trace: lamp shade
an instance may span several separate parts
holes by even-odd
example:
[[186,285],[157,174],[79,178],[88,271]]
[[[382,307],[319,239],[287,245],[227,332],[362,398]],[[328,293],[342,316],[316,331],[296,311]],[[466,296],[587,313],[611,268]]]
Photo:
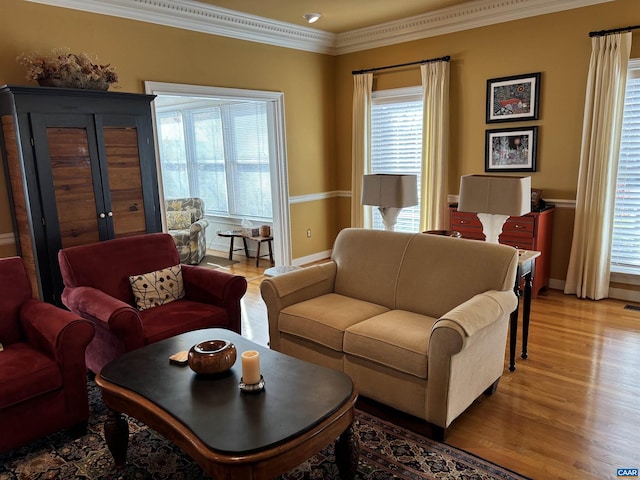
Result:
[[485,213],[512,216],[520,216],[531,212],[531,177],[524,176],[466,175],[461,177],[458,211],[465,212]]
[[375,174],[363,176],[362,193],[362,204],[375,206],[401,208],[415,205],[418,203],[417,190],[417,175]]

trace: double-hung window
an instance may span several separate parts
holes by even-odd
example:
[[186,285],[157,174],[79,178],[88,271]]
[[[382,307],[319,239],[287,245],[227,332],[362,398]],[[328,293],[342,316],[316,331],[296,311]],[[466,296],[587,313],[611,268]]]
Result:
[[[420,199],[420,189],[422,146],[423,104],[422,87],[411,87],[407,88],[372,92],[371,125],[371,173],[415,174],[418,178],[418,198]],[[419,202],[416,206],[403,208],[398,217],[395,231],[419,232],[420,216]],[[381,216],[375,207],[370,207],[375,209],[372,213],[373,229],[384,229]]]
[[259,101],[231,101],[224,103],[217,100],[202,100],[189,102],[179,106],[168,106],[160,109],[157,118],[164,195],[165,199],[185,197],[199,197],[204,200],[206,214],[224,217],[261,219],[268,220],[272,218],[272,206],[270,180],[270,148],[267,103]]
[[629,274],[640,276],[640,59],[630,61],[629,66],[626,91],[617,182],[611,262],[611,272]]

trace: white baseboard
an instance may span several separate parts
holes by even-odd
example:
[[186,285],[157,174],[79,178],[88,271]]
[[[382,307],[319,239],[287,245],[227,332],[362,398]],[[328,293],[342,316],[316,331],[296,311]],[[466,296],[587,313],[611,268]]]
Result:
[[[610,288],[608,294],[608,298],[625,301],[628,301],[640,303],[640,291],[617,288]],[[564,291],[566,280],[551,279],[549,281],[549,288],[551,288],[559,290]]]
[[319,252],[308,256],[297,258],[292,260],[292,264],[295,266],[300,266],[316,262],[330,258],[332,250],[328,250],[323,252]]

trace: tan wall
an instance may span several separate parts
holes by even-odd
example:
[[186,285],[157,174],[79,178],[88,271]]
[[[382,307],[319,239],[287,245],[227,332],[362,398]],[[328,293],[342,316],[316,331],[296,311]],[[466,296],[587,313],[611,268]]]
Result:
[[[46,52],[55,47],[67,47],[72,50],[96,54],[99,60],[116,66],[120,79],[117,90],[127,92],[143,92],[145,80],[284,92],[290,195],[294,196],[335,191],[334,102],[334,57],[193,32],[146,23],[30,3],[22,0],[2,0],[2,13],[0,17],[0,84],[34,84],[24,78],[24,67],[14,60],[20,54],[35,51]],[[313,247],[320,251],[329,250],[338,231],[333,199],[322,202],[322,219],[314,222]],[[0,174],[0,234],[12,231],[4,176]],[[306,210],[316,213],[318,208],[291,208],[291,223],[294,237],[308,225]],[[309,242],[294,240],[293,257],[310,254]],[[11,248],[0,248],[0,255],[11,255],[15,251]]]
[[[532,187],[544,189],[543,198],[575,200],[586,77],[591,47],[588,31],[640,24],[640,9],[636,0],[624,0],[417,41],[334,57],[191,32],[172,28],[30,3],[19,0],[3,0],[3,13],[0,17],[0,83],[26,84],[23,67],[14,60],[19,53],[65,46],[72,50],[96,53],[100,60],[118,66],[121,91],[142,92],[144,80],[280,91],[285,93],[290,195],[294,196],[351,189],[351,118],[352,70],[400,63],[451,54],[451,96],[450,193],[457,194],[460,175],[484,171],[484,133],[487,128],[539,125],[538,171],[532,174]],[[539,121],[485,125],[486,79],[542,71],[540,114]],[[330,249],[338,229],[349,226],[350,199],[338,198],[291,205],[292,240],[294,259]],[[565,279],[569,255],[573,217],[572,209],[558,209],[555,216],[551,278]],[[414,68],[376,75],[375,89],[381,89],[420,84],[419,70]],[[6,193],[0,193],[0,234],[12,231]],[[640,57],[640,31],[634,31],[632,57]],[[312,228],[312,239],[306,237],[306,228]],[[0,175],[0,192],[7,190]]]
[[[342,56],[338,58],[336,68],[338,189],[350,189],[351,163],[351,117],[352,71],[380,66],[397,64],[447,55],[451,56],[451,79],[450,162],[449,193],[457,195],[460,175],[484,172],[485,129],[539,125],[537,172],[532,173],[532,187],[543,189],[543,198],[575,200],[580,148],[586,81],[591,49],[590,31],[640,24],[640,9],[637,0],[619,0],[611,3],[516,21]],[[540,102],[540,119],[536,121],[485,124],[486,79],[542,71]],[[555,215],[553,240],[551,278],[565,280],[569,256],[574,214],[573,209],[558,208]],[[374,90],[400,87],[420,84],[419,68],[414,67],[378,73],[374,77]],[[342,202],[338,215],[341,228],[348,225],[350,204]],[[640,57],[640,29],[633,32],[632,58]]]

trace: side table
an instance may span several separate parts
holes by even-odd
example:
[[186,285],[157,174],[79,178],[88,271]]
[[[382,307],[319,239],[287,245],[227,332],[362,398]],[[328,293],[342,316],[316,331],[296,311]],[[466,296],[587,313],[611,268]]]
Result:
[[[510,344],[509,371],[515,371],[515,356],[520,299],[522,293],[524,297],[523,314],[522,349],[521,358],[527,359],[527,349],[531,302],[533,279],[535,275],[535,259],[541,255],[541,251],[519,250],[518,266],[514,290],[518,300],[517,308],[511,313],[510,320]],[[524,289],[520,288],[524,282]]]
[[226,231],[218,232],[218,236],[223,237],[230,238],[229,260],[232,260],[233,252],[240,249],[234,249],[234,241],[236,237],[242,238],[244,251],[247,258],[251,258],[248,251],[247,239],[257,242],[256,263],[257,268],[259,265],[261,244],[267,242],[269,252],[268,254],[271,264],[274,265],[272,245],[273,236],[251,236],[243,235],[241,231],[237,230]]

